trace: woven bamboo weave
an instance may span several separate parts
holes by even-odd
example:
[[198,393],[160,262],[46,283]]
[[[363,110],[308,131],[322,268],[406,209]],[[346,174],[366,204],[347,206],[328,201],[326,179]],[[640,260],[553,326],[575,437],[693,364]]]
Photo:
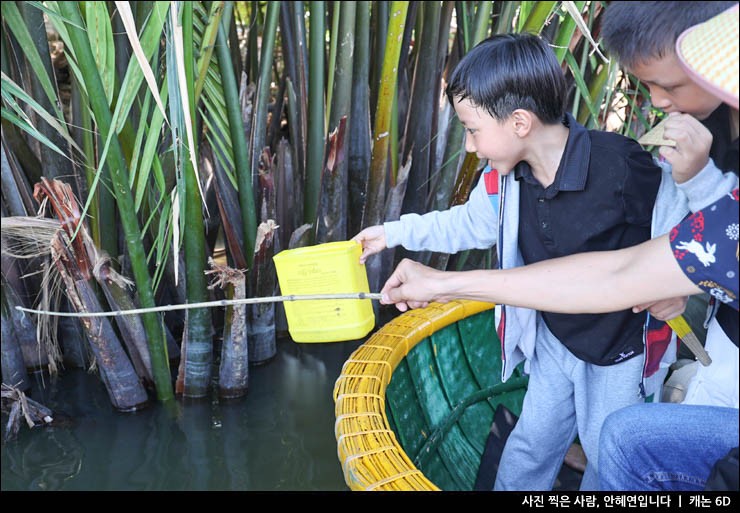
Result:
[[397,366],[417,344],[437,331],[462,319],[493,308],[494,304],[459,300],[444,304],[434,303],[425,308],[408,311],[389,322],[368,338],[346,361],[334,386],[335,418],[335,433],[338,449],[338,457],[342,465],[345,480],[350,489],[361,491],[377,490],[392,491],[423,491],[440,490],[412,462],[397,440],[395,433],[390,427],[386,413],[385,401],[386,389]]

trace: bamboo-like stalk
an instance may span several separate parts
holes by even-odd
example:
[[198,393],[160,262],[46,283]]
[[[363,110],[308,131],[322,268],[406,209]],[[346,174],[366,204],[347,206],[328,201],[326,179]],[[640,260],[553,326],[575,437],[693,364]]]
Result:
[[[278,225],[274,222],[275,210],[275,193],[272,170],[272,160],[266,152],[263,156],[264,165],[259,177],[261,185],[260,189],[262,200],[262,221],[258,227],[253,266],[250,271],[249,288],[252,295],[262,296],[273,294],[277,287],[276,273],[273,258]],[[247,310],[247,325],[249,345],[249,361],[253,364],[261,364],[273,359],[277,350],[276,343],[275,302],[266,302],[250,305]]]
[[[570,16],[565,16],[558,26],[557,34],[555,36],[552,47],[555,54],[559,62],[562,63],[565,59],[565,54],[569,51],[569,47],[572,48],[571,44],[578,41],[574,41],[574,34],[576,31],[576,21]],[[581,11],[586,2],[580,1],[582,2],[571,2],[577,6],[578,11]],[[582,37],[580,33],[576,36],[578,38]]]
[[281,229],[279,234],[277,248],[287,248],[289,238],[294,229],[302,224],[304,212],[302,208],[295,208],[296,205],[305,205],[304,175],[298,172],[294,164],[298,158],[296,150],[297,145],[305,145],[305,140],[299,140],[292,121],[298,119],[298,114],[297,100],[290,79],[287,79],[288,113],[290,139],[298,143],[290,144],[283,138],[278,142],[277,157],[277,167],[275,175],[275,187],[276,213],[275,218],[281,220]]
[[[141,304],[145,307],[154,307],[154,299],[151,279],[141,238],[141,231],[135,212],[133,199],[128,183],[128,170],[117,139],[113,137],[109,148],[108,161],[117,206],[121,214],[120,219],[126,238],[128,252]],[[103,138],[107,137],[111,129],[111,114],[105,99],[102,83],[98,74],[79,10],[76,3],[60,2],[58,6],[62,15],[69,21],[67,26],[86,85],[98,128]],[[161,320],[153,314],[146,314],[144,318],[158,398],[163,401],[170,400],[173,396]]]
[[512,28],[513,21],[517,10],[517,2],[496,2],[494,5],[495,13],[494,11],[495,20],[492,32],[495,34],[510,32]]
[[441,6],[440,2],[426,2],[421,4],[422,24],[423,30],[416,36],[419,46],[425,51],[418,51],[416,55],[410,105],[408,111],[404,140],[403,156],[405,161],[411,154],[414,165],[414,172],[410,174],[403,206],[403,213],[422,213],[426,211],[431,155],[435,142],[432,136],[439,95],[438,85],[440,77],[437,67],[437,54]]
[[246,260],[243,253],[243,236],[244,232],[240,213],[238,193],[232,184],[219,160],[213,158],[210,146],[204,143],[201,147],[201,155],[205,161],[211,163],[213,170],[212,174],[214,178],[213,182],[217,198],[219,211],[226,245],[232,265],[239,269],[246,268]]
[[380,57],[385,55],[385,48],[389,19],[389,13],[390,1],[384,0],[372,2],[372,32],[371,36],[372,44],[372,54],[376,57],[371,60],[370,75],[370,99],[371,119],[375,119],[375,111],[377,104],[377,94],[381,78],[383,59]]
[[458,28],[457,35],[461,40],[466,51],[470,49],[472,42],[472,32],[470,29],[470,14],[468,10],[467,2],[459,1],[455,1],[456,16]]
[[305,190],[303,216],[303,223],[308,224],[314,224],[317,216],[320,192],[321,174],[323,167],[325,141],[324,116],[324,75],[325,31],[325,14],[323,1],[311,1],[310,5],[309,64],[308,107],[307,121],[308,125],[305,176]]
[[332,102],[334,90],[334,79],[336,71],[336,64],[338,42],[341,40],[340,31],[340,18],[342,10],[342,3],[332,2],[329,7],[329,11],[331,18],[331,25],[329,43],[329,50],[326,95],[326,114],[325,127],[329,128],[330,119],[333,102]]
[[369,100],[370,89],[368,85],[370,62],[370,1],[361,1],[357,3],[356,18],[354,64],[352,83],[351,121],[349,129],[348,176],[348,215],[347,224],[348,236],[352,236],[360,231],[370,162],[371,146],[371,134]]
[[[127,316],[120,318],[116,318],[121,338],[127,349],[128,354],[139,378],[146,384],[153,384],[151,361],[146,343],[146,334],[141,319],[137,316]],[[126,289],[129,285],[134,285],[121,276],[111,267],[109,259],[103,259],[94,266],[93,274],[100,285],[112,310],[124,310],[133,309],[136,305]]]
[[520,32],[524,32],[539,33],[540,29],[544,26],[550,14],[555,7],[557,2],[553,1],[540,1],[536,2],[531,2],[532,8],[526,17],[522,16],[519,20],[520,28]]
[[[338,196],[346,191],[346,181],[341,179],[339,168],[345,160],[345,152],[346,116],[340,120],[336,129],[329,134],[327,149],[328,153],[322,176],[322,189],[319,214],[316,224],[316,233],[315,240],[321,243],[332,241],[343,240],[334,236],[334,226],[337,221],[338,209],[330,206],[331,201],[336,201]],[[325,221],[322,217],[330,217],[329,222]]]
[[308,69],[309,63],[305,16],[306,15],[304,2],[289,2],[293,16],[293,25],[295,29],[296,61],[296,77],[293,84],[296,89],[296,94],[300,99],[298,106],[299,137],[294,141],[296,158],[294,164],[297,170],[298,176],[305,176],[307,148],[306,144],[308,128]]
[[234,155],[234,163],[238,184],[238,194],[241,211],[242,240],[245,245],[242,254],[245,259],[246,265],[250,265],[253,251],[253,241],[256,234],[256,217],[248,143],[244,136],[245,132],[241,114],[242,110],[239,99],[239,94],[236,81],[230,59],[230,54],[226,45],[226,35],[223,24],[219,27],[217,53],[221,75],[221,80],[229,123],[230,136]]
[[[247,305],[229,305],[225,310],[223,336],[219,372],[219,396],[225,398],[233,398],[240,397],[246,394],[248,390],[249,364],[249,350],[246,320]],[[210,259],[211,270],[205,273],[215,276],[210,289],[218,287],[224,289],[227,299],[243,299],[246,295],[246,279],[243,271],[218,264]]]
[[[597,111],[601,111],[598,106],[601,105],[606,93],[606,84],[611,72],[608,65],[604,64],[599,69],[591,78],[588,87],[590,93],[590,97]],[[585,126],[587,124],[588,116],[591,112],[590,109],[583,109],[583,114],[579,117],[578,121]],[[600,120],[597,116],[593,121],[594,125],[603,129],[605,127],[600,127]],[[582,103],[587,102],[586,98],[583,98]],[[604,115],[604,120],[607,118]]]
[[[122,348],[109,321],[83,317],[82,320],[92,347],[101,377],[106,386],[109,396],[114,407],[122,411],[134,411],[141,408],[149,399],[131,363]],[[94,291],[87,280],[76,280],[74,285],[79,296],[79,304],[95,311],[100,308]]]
[[[291,157],[291,149],[284,138],[278,144],[275,178],[275,190],[276,210],[275,219],[281,219],[281,225],[274,244],[274,252],[277,253],[284,249],[288,248],[290,237],[296,228],[301,225],[303,211],[295,208],[293,201],[303,205],[303,192],[301,176],[296,176]],[[277,304],[275,308],[275,329],[277,333],[287,333],[287,318],[282,304]]]
[[[439,173],[430,210],[444,210],[454,205],[450,201],[458,170],[466,154],[464,147],[464,129],[452,110],[448,133],[443,160]],[[490,24],[492,6],[491,2],[480,2],[476,11],[474,23],[470,40],[465,43],[474,46],[486,37]],[[469,51],[472,47],[466,47],[465,52]]]
[[[408,178],[412,165],[412,161],[410,158],[404,165],[400,167],[395,185],[390,189],[385,209],[385,220],[397,220],[401,214],[403,202],[407,189]],[[396,253],[396,248],[389,248],[381,253],[377,258],[367,264],[367,273],[377,277],[389,276],[393,270]],[[376,284],[369,284],[371,290],[377,290],[382,285],[378,283]],[[376,317],[379,313],[378,305],[373,305],[376,312]]]
[[[389,158],[388,151],[390,147],[389,133],[391,126],[391,117],[397,82],[397,71],[398,61],[401,51],[401,37],[404,32],[408,7],[408,2],[394,1],[391,7],[390,21],[386,41],[386,52],[384,56],[382,71],[374,123],[370,171],[367,184],[366,202],[363,214],[361,227],[365,227],[378,224],[383,221],[388,163]],[[378,266],[368,265],[368,280],[371,288],[378,289],[380,282]],[[367,263],[372,264],[372,257]]]
[[[95,163],[95,155],[92,120],[89,108],[89,101],[82,87],[74,87],[76,78],[72,77],[73,84],[72,91],[72,116],[75,123],[73,130],[77,143],[83,150],[82,161],[86,163]],[[95,169],[93,165],[86,164],[84,168],[84,173],[78,177],[78,181],[85,181],[84,193],[81,197],[86,198],[88,206],[88,214],[89,231],[94,243],[98,247],[103,248],[103,234],[101,228],[100,188],[97,188],[90,193],[89,186],[94,180]],[[115,209],[115,204],[107,207]]]
[[2,372],[2,381],[3,383],[17,388],[21,390],[27,390],[31,385],[26,369],[22,351],[13,325],[12,312],[6,302],[6,298],[5,291],[7,287],[4,277],[1,290],[2,294],[0,307],[1,309],[1,334],[2,338],[0,339]]
[[[50,338],[56,336],[61,347],[62,361],[65,369],[75,368],[82,369],[88,369],[94,364],[93,359],[93,355],[86,335],[80,322],[75,319],[59,318],[56,323],[47,323],[50,328],[56,327],[55,333],[49,333]],[[60,294],[59,299],[61,306],[60,310],[69,311],[70,307],[69,300]],[[147,356],[148,356],[148,348],[146,348],[146,340],[143,338]]]
[[246,68],[248,76],[248,82],[255,83],[259,75],[259,56],[258,39],[262,26],[260,22],[260,10],[258,1],[251,1],[249,29],[248,41],[247,60]]
[[15,179],[6,154],[4,143],[0,143],[0,180],[4,205],[6,204],[10,215],[15,216],[24,216],[28,213],[21,194],[21,189]]
[[[18,344],[21,350],[26,368],[35,371],[39,370],[51,365],[53,371],[55,367],[55,362],[50,361],[47,353],[42,348],[36,337],[37,329],[37,325],[35,321],[27,316],[23,315],[19,309],[24,307],[22,300],[18,292],[12,284],[3,279],[2,287],[4,300],[7,304],[9,308],[9,315]],[[7,261],[3,261],[3,274],[10,272],[6,265]]]
[[451,206],[462,204],[468,199],[479,170],[480,159],[473,153],[467,153],[457,177],[450,202]]
[[52,259],[67,287],[67,296],[77,313],[82,313],[81,320],[97,363],[101,379],[105,385],[113,406],[122,411],[135,411],[148,401],[146,393],[108,320],[84,316],[84,314],[91,312],[103,312],[97,297],[88,279],[84,277],[77,263],[79,259],[70,252],[70,248],[62,236],[61,229],[52,239],[50,244]]
[[[205,301],[208,297],[207,282],[204,273],[206,266],[206,249],[203,216],[198,178],[190,158],[184,158],[185,168],[183,175],[185,183],[185,225],[188,229],[188,233],[183,239],[185,258],[186,285],[187,299],[190,304]],[[210,387],[213,352],[211,313],[209,309],[195,309],[189,311],[187,323],[187,350],[183,355],[186,360],[183,396],[188,397],[203,397],[207,395]],[[183,4],[182,17],[184,63],[187,91],[181,91],[181,95],[187,96],[190,113],[189,119],[195,124],[195,107],[194,90],[190,88],[194,84],[193,29],[193,3],[187,2]],[[190,140],[189,144],[195,146],[196,140]],[[193,134],[198,132],[193,125]],[[197,149],[190,150],[197,154]]]
[[320,197],[319,214],[316,224],[316,239],[319,243],[347,240],[347,231],[348,161],[345,147],[349,140],[346,136],[350,128],[351,122],[350,116],[351,108],[355,18],[356,6],[354,1],[334,5],[340,11],[338,31],[335,35],[342,43],[338,48],[335,68],[334,93],[330,113],[329,129],[331,133],[337,131],[335,158],[331,164],[327,161],[322,178],[322,188]]
[[[306,46],[303,15],[303,2],[281,2],[280,26],[284,65],[284,78],[281,82],[280,91],[277,96],[276,104],[273,108],[272,125],[279,128],[282,119],[280,115],[285,90],[290,86],[294,89],[288,95],[293,104],[289,106],[291,114],[289,121],[289,129],[295,155],[295,162],[301,176],[305,165],[307,118],[307,96],[305,50]],[[277,141],[275,137],[277,130],[271,130],[270,147],[275,149]]]
[[382,222],[387,172],[390,122],[391,112],[397,84],[397,67],[401,49],[400,38],[404,31],[406,16],[409,7],[407,2],[393,1],[391,8],[390,21],[386,39],[386,51],[384,55],[373,133],[373,142],[371,158],[370,173],[368,180],[365,210],[363,214],[362,228]]
[[[267,105],[269,100],[272,68],[279,12],[279,2],[268,2],[260,54],[259,78],[253,112],[253,120],[251,128],[250,155],[250,168],[254,172],[258,167],[258,163],[264,147],[266,135],[265,130],[267,119]],[[245,234],[245,243],[248,247],[245,253],[248,264],[251,265],[255,249],[253,244],[256,239],[256,217],[255,219],[255,231]]]

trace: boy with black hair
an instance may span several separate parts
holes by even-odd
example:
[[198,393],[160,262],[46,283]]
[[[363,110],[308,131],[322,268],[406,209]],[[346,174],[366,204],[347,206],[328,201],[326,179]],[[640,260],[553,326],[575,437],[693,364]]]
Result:
[[[584,129],[565,109],[565,80],[554,53],[542,39],[532,34],[508,34],[494,36],[480,43],[462,59],[450,77],[447,94],[466,132],[466,150],[489,162],[467,203],[442,212],[402,215],[400,220],[364,229],[353,238],[364,246],[361,261],[385,248],[401,245],[412,251],[427,250],[450,253],[472,248],[487,249],[496,244],[500,268],[509,268],[584,251],[607,250],[633,246],[671,228],[685,214],[660,216],[666,224],[656,228],[652,213],[674,210],[673,200],[656,202],[662,174],[650,155],[634,141],[618,134]],[[627,310],[597,315],[567,315],[496,305],[496,320],[503,353],[502,380],[507,380],[520,362],[524,361],[529,383],[520,418],[504,446],[494,490],[551,490],[567,450],[577,435],[589,460],[580,489],[597,489],[598,437],[604,418],[612,411],[642,400],[645,394],[641,378],[648,366],[644,341],[651,340],[664,350],[676,339],[668,328],[645,315]],[[669,318],[682,313],[686,298],[660,301],[652,306]]]
[[[671,171],[678,188],[686,197],[691,211],[695,213],[738,184],[738,169],[740,162],[738,147],[738,109],[732,109],[717,96],[693,80],[679,60],[675,45],[680,35],[688,29],[713,17],[738,4],[731,1],[695,2],[671,2],[659,1],[645,2],[615,1],[609,3],[602,20],[601,36],[608,52],[617,58],[623,67],[648,87],[653,106],[669,114],[665,127],[664,138],[675,141],[676,147],[662,146],[659,150],[664,166]],[[714,362],[708,367],[697,366],[696,374],[689,383],[683,403],[738,407],[739,402],[738,371],[738,313],[712,298],[709,306],[705,347]],[[672,166],[665,161],[679,163]]]

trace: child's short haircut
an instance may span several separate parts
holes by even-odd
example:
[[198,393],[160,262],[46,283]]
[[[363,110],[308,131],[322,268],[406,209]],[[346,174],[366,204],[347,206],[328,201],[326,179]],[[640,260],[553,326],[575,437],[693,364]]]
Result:
[[506,120],[517,108],[533,112],[544,124],[553,124],[561,122],[564,115],[566,91],[565,77],[554,53],[545,41],[536,35],[522,33],[495,35],[481,42],[463,57],[450,76],[446,93],[451,104],[467,98],[476,106],[483,108],[498,121]]
[[703,22],[738,3],[734,1],[712,1],[694,2],[672,1],[612,1],[608,5],[602,19],[601,34],[606,50],[619,61],[621,65],[629,69],[652,60],[674,54],[676,42],[680,34],[690,27]]

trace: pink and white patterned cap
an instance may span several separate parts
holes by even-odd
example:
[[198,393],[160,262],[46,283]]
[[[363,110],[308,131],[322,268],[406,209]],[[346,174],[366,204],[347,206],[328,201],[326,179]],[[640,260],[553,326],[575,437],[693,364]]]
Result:
[[738,17],[739,7],[735,6],[704,22],[691,27],[682,33],[676,42],[676,52],[681,63],[693,80],[713,95],[737,109],[739,102],[739,73],[738,69],[739,53]]

